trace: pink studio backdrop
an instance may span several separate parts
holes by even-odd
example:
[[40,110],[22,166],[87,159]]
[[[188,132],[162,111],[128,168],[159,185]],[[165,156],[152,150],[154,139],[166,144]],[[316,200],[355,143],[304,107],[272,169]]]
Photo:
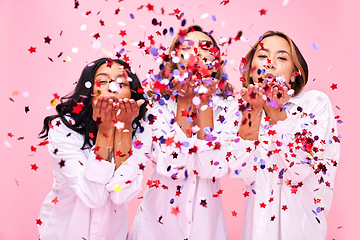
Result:
[[[0,239],[37,239],[37,229],[36,222],[41,204],[51,187],[53,180],[50,158],[46,147],[38,146],[41,141],[37,137],[44,117],[55,112],[50,103],[56,93],[62,97],[74,88],[73,84],[78,78],[87,61],[114,54],[114,48],[124,48],[141,80],[145,80],[149,68],[158,71],[158,63],[132,43],[142,41],[149,47],[148,35],[153,35],[157,47],[162,44],[168,47],[172,39],[169,33],[165,36],[157,36],[156,32],[173,26],[175,34],[180,29],[180,21],[172,14],[177,7],[183,14],[188,26],[193,23],[201,25],[206,31],[214,30],[214,35],[218,42],[223,38],[235,37],[238,31],[243,31],[243,39],[222,47],[228,61],[226,68],[230,80],[236,87],[240,86],[238,67],[240,60],[263,32],[270,29],[283,31],[293,38],[307,60],[310,71],[310,78],[306,89],[318,89],[328,94],[334,106],[335,113],[344,122],[338,125],[342,138],[341,161],[338,168],[333,204],[328,219],[328,239],[356,239],[359,233],[358,220],[360,213],[360,200],[359,187],[356,179],[359,175],[359,157],[355,155],[356,143],[359,133],[355,111],[350,114],[351,95],[357,95],[356,72],[359,52],[356,35],[359,21],[352,18],[358,15],[356,1],[294,0],[243,0],[239,1],[203,0],[199,1],[159,0],[134,1],[96,0],[89,1],[79,0],[79,7],[75,9],[73,0],[68,1],[50,0],[0,0],[1,91],[0,98],[2,112],[0,138],[0,152],[2,157],[0,169],[1,198],[0,203]],[[239,239],[241,231],[244,186],[239,179],[230,179],[226,176],[222,180],[223,192],[222,196],[229,233],[229,239]],[[131,225],[140,200],[136,198],[128,204]],[[153,17],[162,22],[162,26],[151,24]],[[119,36],[120,30],[126,30],[127,36]],[[29,47],[35,47],[37,51],[30,54]],[[30,168],[34,163],[39,168],[35,171]],[[261,8],[267,10],[265,15],[260,15]],[[147,167],[145,179],[149,176],[150,167]],[[333,84],[337,84],[337,89],[333,90],[329,87]],[[92,36],[97,33],[101,36],[97,40]],[[120,44],[123,40],[129,44],[124,47]],[[44,43],[47,36],[51,39],[50,43]],[[232,211],[237,211],[237,216],[232,216]],[[116,15],[115,10],[119,8],[120,12]],[[29,112],[24,111],[28,105]],[[129,16],[132,12],[134,19]],[[99,23],[102,19],[104,26]],[[350,85],[355,85],[352,90]]]

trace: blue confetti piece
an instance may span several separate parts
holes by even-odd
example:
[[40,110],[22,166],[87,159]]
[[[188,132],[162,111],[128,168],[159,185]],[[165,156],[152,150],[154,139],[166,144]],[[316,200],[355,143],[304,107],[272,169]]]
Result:
[[169,31],[171,36],[175,35],[174,34],[174,31],[172,27],[170,27]]
[[132,19],[136,18],[135,17],[134,14],[130,13],[131,20]]
[[170,123],[171,125],[175,123],[175,119],[173,117],[171,120],[170,118]]
[[284,169],[281,169],[278,176],[279,179],[283,179]]
[[316,212],[319,213],[321,212],[321,207],[317,207]]
[[183,28],[186,24],[186,20],[184,18],[181,23],[181,25]]
[[187,117],[187,121],[188,123],[192,123],[193,121],[192,117]]
[[318,50],[318,46],[315,42],[314,44],[313,42],[312,47],[314,50]]
[[228,80],[228,76],[227,73],[223,73],[222,75],[222,79],[227,80]]
[[236,170],[234,171],[236,175],[239,175],[241,172],[241,170]]
[[176,76],[180,75],[180,73],[179,69],[174,69],[173,72],[174,76]]
[[204,129],[204,133],[209,134],[211,133],[212,129],[211,127],[205,127]]
[[170,201],[170,204],[173,204],[174,203],[174,199],[173,197]]
[[171,166],[170,164],[167,168],[167,171],[170,171],[171,170]]
[[166,105],[165,104],[165,102],[163,98],[159,99],[159,102],[160,106]]
[[163,30],[163,35],[165,36],[167,34],[168,30],[166,29]]
[[188,146],[189,148],[190,143],[186,141],[182,142],[182,145],[187,148]]
[[212,16],[212,20],[215,21],[216,21],[216,18],[213,14]]
[[263,37],[264,36],[260,36],[258,41],[262,41]]
[[159,139],[160,143],[163,144],[164,144],[166,140],[162,135]]
[[152,47],[149,52],[154,56],[158,56],[158,52],[157,48],[153,47]]

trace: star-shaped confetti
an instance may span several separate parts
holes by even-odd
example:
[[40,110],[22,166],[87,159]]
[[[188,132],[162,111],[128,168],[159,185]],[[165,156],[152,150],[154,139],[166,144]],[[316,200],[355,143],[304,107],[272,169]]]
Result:
[[50,43],[52,39],[48,36],[46,37],[44,37],[45,43],[51,44]]
[[32,47],[32,46],[27,50],[31,53],[37,52],[36,51],[36,47]]
[[260,11],[259,9],[260,16],[265,15],[267,14],[267,10],[265,9],[261,9]]
[[171,214],[175,214],[173,215],[178,216],[176,215],[180,213],[180,211],[178,207],[174,208],[174,206],[171,211]]
[[337,89],[337,84],[333,83],[331,83],[333,84],[329,87],[333,90]]
[[31,170],[37,171],[38,168],[36,164],[31,164]]

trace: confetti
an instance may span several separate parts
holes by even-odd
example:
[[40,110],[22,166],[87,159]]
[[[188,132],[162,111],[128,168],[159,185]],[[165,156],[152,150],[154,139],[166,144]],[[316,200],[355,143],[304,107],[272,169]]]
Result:
[[267,14],[267,10],[265,9],[261,9],[260,11],[259,9],[260,16],[265,15]]
[[114,192],[121,192],[122,191],[122,187],[118,184],[115,184],[113,187]]

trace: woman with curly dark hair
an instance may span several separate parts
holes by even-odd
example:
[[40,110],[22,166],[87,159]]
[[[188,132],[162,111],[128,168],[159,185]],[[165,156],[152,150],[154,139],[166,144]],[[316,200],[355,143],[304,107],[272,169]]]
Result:
[[141,132],[144,132],[143,120],[146,110],[146,106],[139,79],[131,70],[128,64],[118,59],[102,58],[88,64],[84,69],[73,93],[63,97],[56,108],[57,114],[45,118],[40,137],[49,140],[48,148],[53,162],[54,183],[51,191],[47,196],[41,208],[39,229],[40,239],[125,239],[127,231],[127,208],[125,203],[137,194],[142,177],[143,167],[139,167],[148,160],[141,149]]

